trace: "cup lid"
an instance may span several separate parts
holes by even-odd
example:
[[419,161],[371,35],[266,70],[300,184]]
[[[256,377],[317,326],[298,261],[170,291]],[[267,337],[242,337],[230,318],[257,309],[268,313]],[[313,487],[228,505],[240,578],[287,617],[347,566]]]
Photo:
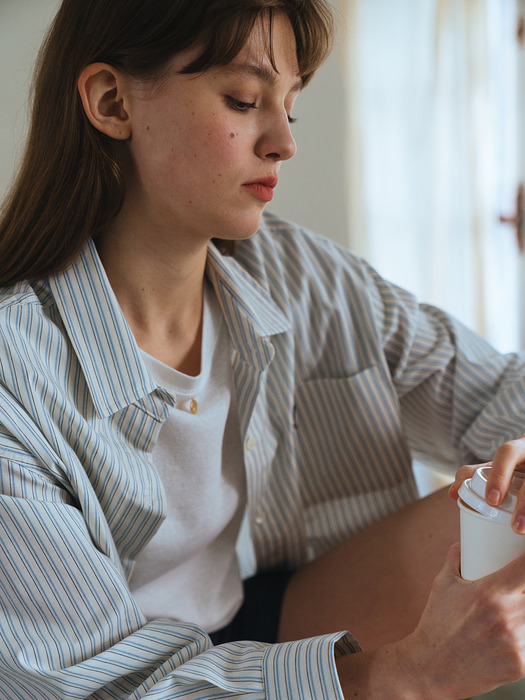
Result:
[[508,493],[503,502],[497,507],[489,505],[485,500],[485,495],[487,480],[491,467],[479,467],[471,478],[463,482],[459,490],[459,496],[463,502],[483,515],[501,523],[510,524],[517,501],[517,495],[525,479],[525,474],[520,472],[515,472],[512,477],[510,484]]

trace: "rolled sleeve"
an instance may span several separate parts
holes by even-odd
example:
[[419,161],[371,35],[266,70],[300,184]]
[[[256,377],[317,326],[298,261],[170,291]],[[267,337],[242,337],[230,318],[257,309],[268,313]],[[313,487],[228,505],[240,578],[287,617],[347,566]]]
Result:
[[253,700],[329,700],[343,699],[336,668],[335,660],[339,656],[360,651],[360,647],[349,633],[340,632],[333,634],[302,640],[270,645],[249,641],[231,643],[216,647],[190,660],[174,672],[156,687],[155,698],[164,684],[166,692],[170,684],[177,680],[177,690],[173,689],[174,694],[161,696],[173,698],[220,698],[233,696]]
[[348,633],[341,632],[335,634],[273,645],[266,650],[263,663],[266,694],[266,698],[273,700],[313,700],[321,698],[327,698],[340,700],[344,698],[340,685],[335,662],[336,658],[342,655],[361,651],[357,641]]

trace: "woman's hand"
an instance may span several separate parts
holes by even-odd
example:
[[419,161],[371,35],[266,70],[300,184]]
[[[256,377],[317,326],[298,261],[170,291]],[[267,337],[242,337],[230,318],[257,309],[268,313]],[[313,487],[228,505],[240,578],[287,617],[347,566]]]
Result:
[[525,555],[515,560],[499,571],[476,581],[465,581],[460,576],[459,544],[449,550],[445,564],[435,579],[427,605],[415,630],[402,640],[371,651],[338,659],[337,664],[345,697],[361,697],[390,700],[400,699],[455,700],[487,692],[506,683],[525,677]]
[[[457,500],[460,486],[466,479],[470,478],[476,469],[482,466],[488,466],[492,468],[488,477],[485,497],[488,503],[493,506],[500,505],[507,493],[511,478],[514,471],[525,470],[525,435],[521,438],[505,443],[498,448],[492,461],[484,464],[462,466],[456,474],[456,478],[449,490],[449,494],[453,499]],[[512,522],[513,529],[520,534],[525,534],[525,481],[518,496],[518,500]]]
[[[465,581],[460,576],[459,544],[450,549],[445,565],[436,578],[427,606],[415,631],[401,643],[405,646],[405,656],[413,674],[421,679],[421,698],[461,698],[486,692],[505,683],[518,680],[525,674],[525,554],[502,569],[477,581]],[[441,684],[442,690],[435,693]]]

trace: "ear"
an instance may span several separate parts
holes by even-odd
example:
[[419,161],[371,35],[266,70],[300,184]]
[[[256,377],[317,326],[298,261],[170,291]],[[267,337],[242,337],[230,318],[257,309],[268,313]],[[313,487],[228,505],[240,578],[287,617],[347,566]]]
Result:
[[114,139],[125,140],[131,136],[131,121],[125,106],[125,82],[121,73],[116,69],[108,64],[102,63],[93,63],[83,69],[77,85],[86,115],[95,128]]

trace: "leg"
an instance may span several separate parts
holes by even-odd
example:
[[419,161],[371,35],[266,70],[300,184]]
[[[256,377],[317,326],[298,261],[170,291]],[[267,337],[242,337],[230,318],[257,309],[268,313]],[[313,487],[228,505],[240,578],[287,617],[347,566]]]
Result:
[[368,528],[343,544],[307,565],[295,574],[288,585],[282,608],[279,635],[281,641],[307,637],[348,628],[364,648],[368,649],[403,638],[414,629],[426,603],[433,579],[441,567],[451,544],[459,540],[459,514],[457,504],[451,500],[445,488],[412,504]]

